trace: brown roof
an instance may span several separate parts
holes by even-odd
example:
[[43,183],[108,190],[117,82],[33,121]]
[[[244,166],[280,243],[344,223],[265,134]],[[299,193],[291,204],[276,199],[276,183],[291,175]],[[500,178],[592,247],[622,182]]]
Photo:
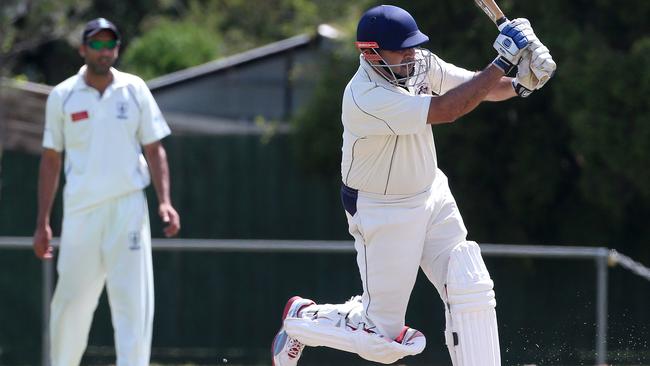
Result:
[[40,154],[45,111],[46,98],[52,88],[45,85],[28,82],[5,79],[1,79],[0,84],[0,141],[1,147],[8,150],[21,151],[36,154]]

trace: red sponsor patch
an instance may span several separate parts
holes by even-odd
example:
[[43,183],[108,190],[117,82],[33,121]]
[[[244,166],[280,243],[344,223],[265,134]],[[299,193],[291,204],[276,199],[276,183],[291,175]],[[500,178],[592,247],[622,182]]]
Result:
[[363,57],[368,61],[381,61],[383,60],[382,56],[378,55],[379,54],[363,53]]
[[89,117],[88,111],[80,111],[71,114],[71,118],[72,122],[79,122],[77,121],[88,119]]
[[379,48],[378,43],[376,42],[355,42],[356,46],[361,49],[370,48]]

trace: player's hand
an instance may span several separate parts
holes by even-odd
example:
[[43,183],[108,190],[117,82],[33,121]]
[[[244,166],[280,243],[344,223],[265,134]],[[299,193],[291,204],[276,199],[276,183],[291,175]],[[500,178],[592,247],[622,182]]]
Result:
[[535,88],[540,89],[555,73],[557,66],[550,53],[549,49],[538,40],[536,40],[530,45],[531,59],[530,67],[534,75],[539,81]]
[[513,79],[512,84],[515,91],[520,97],[528,97],[536,88],[539,83],[539,81],[531,69],[531,57],[532,55],[530,51],[524,53],[518,66],[518,70],[515,78]]
[[180,229],[180,219],[178,214],[171,204],[159,204],[159,215],[165,226],[163,230],[166,237],[171,237],[176,235]]
[[33,240],[33,249],[36,256],[41,259],[48,260],[53,257],[53,249],[50,243],[52,238],[52,231],[50,225],[39,225],[36,229]]
[[532,45],[535,42],[539,40],[533,29],[531,24],[529,20],[525,18],[516,18],[505,24],[500,27],[500,29],[506,25],[510,24],[510,26],[520,30],[527,37],[528,43]]
[[499,56],[495,59],[493,63],[504,71],[504,74],[508,74],[519,62],[524,52],[533,40],[537,39],[528,21],[523,18],[518,18],[500,26],[500,32],[493,45]]
[[517,74],[513,82],[513,86],[518,95],[522,97],[526,97],[535,90],[544,86],[553,75],[556,69],[556,65],[552,58],[548,49],[539,40],[535,40],[524,53],[519,65]]
[[509,25],[516,27],[520,27],[530,42],[528,49],[524,53],[530,51],[531,55],[530,60],[530,68],[537,79],[535,80],[534,85],[530,84],[530,90],[540,89],[553,75],[557,67],[555,61],[553,60],[548,48],[544,46],[534,32],[530,23],[527,18],[518,18],[511,21]]

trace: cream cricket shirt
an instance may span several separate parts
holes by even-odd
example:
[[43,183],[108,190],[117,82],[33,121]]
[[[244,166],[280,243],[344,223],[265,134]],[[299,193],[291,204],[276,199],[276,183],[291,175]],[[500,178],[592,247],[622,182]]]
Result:
[[148,168],[140,146],[155,142],[170,134],[170,130],[145,82],[137,76],[111,69],[114,79],[102,95],[95,89],[85,84],[84,77],[85,65],[78,73],[56,86],[47,98],[43,147],[55,150],[59,152],[65,150],[64,170],[66,178],[64,193],[64,211],[68,213],[90,207],[108,199],[145,188],[150,182]]
[[419,57],[428,57],[431,64],[426,84],[416,90],[412,88],[408,90],[392,85],[374,70],[364,59],[360,57],[360,67],[345,89],[342,104],[343,141],[341,171],[343,184],[360,191],[385,195],[396,194],[413,194],[425,191],[432,183],[436,173],[437,161],[432,131],[426,122],[431,98],[445,93],[449,90],[472,78],[474,73],[445,62],[426,50],[417,50]]

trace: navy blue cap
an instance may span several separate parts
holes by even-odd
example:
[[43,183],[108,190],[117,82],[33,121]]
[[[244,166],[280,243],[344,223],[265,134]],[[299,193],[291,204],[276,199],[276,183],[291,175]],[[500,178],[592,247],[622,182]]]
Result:
[[413,17],[405,9],[390,5],[380,5],[370,9],[363,14],[358,24],[357,31],[357,41],[362,42],[377,42],[380,49],[393,50],[400,50],[415,47],[429,41],[429,37],[420,31]]
[[84,29],[82,41],[85,43],[88,38],[98,33],[103,30],[109,30],[113,32],[117,40],[119,41],[121,37],[119,32],[117,28],[113,23],[108,20],[104,18],[97,18],[92,20],[87,23]]

